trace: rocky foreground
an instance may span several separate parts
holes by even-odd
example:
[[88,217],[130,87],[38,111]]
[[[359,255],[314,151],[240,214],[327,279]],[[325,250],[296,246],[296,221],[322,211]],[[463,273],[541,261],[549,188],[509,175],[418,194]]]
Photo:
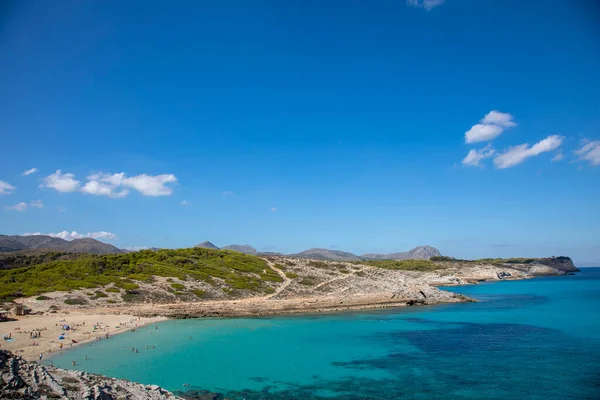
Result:
[[80,371],[71,371],[49,366],[44,366],[37,363],[28,361],[5,350],[0,350],[0,399],[52,399],[91,400],[168,399],[183,399],[155,385],[145,385],[88,373]]

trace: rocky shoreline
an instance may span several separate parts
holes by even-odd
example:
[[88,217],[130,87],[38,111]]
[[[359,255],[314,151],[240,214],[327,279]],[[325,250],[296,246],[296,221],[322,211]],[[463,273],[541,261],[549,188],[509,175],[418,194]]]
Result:
[[28,361],[5,350],[0,350],[0,399],[54,399],[87,400],[145,399],[154,400],[165,399],[182,400],[184,399],[156,385],[146,385],[84,372],[67,370]]

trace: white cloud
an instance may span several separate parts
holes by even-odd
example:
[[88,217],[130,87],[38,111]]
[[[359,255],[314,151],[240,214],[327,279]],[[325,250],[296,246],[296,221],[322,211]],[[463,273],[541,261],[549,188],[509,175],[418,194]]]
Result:
[[485,117],[481,119],[479,124],[473,125],[465,134],[465,143],[473,143],[492,140],[499,136],[505,129],[516,126],[516,124],[513,120],[513,116],[507,113],[503,113],[496,110],[491,110]]
[[126,247],[123,249],[130,251],[135,251],[146,250],[150,249],[150,247],[144,246],[129,246],[131,247]]
[[445,3],[445,0],[407,0],[406,3],[409,6],[424,8],[425,10],[429,11],[432,9]]
[[16,188],[8,183],[9,182],[1,181],[0,182],[0,195],[11,194]]
[[591,165],[596,166],[600,165],[600,141],[593,141],[589,142],[585,142],[583,146],[579,149],[574,152],[579,156],[579,160],[584,161],[588,161]]
[[514,117],[508,113],[503,113],[496,110],[491,110],[480,122],[484,124],[490,124],[505,127],[513,127],[517,125],[513,120]]
[[83,193],[100,196],[105,196],[113,198],[121,198],[127,196],[130,192],[131,188],[146,196],[167,196],[172,194],[172,188],[167,184],[177,182],[177,178],[171,174],[165,174],[153,176],[145,174],[141,174],[128,178],[124,172],[112,174],[99,172],[90,175],[86,177],[86,182],[82,186],[80,181],[76,180],[74,175],[69,173],[62,174],[59,169],[56,173],[49,176],[44,179],[43,187],[49,187],[61,192],[70,192],[79,190]]
[[125,196],[129,193],[128,189],[117,190],[122,183],[125,177],[125,173],[120,173],[112,174],[98,173],[87,176],[87,181],[80,191],[89,194],[101,196],[107,196],[113,198],[121,198]]
[[561,150],[560,152],[555,155],[551,160],[551,162],[556,162],[560,161],[564,159],[564,156]]
[[36,168],[32,168],[28,170],[27,170],[22,173],[23,176],[27,176],[32,174],[38,172],[38,169]]
[[57,237],[62,239],[69,240],[85,238],[101,239],[108,240],[114,240],[118,237],[113,233],[104,231],[94,232],[89,232],[85,234],[79,233],[75,231],[69,232],[65,230],[61,232],[55,233],[46,233],[34,232],[24,233],[23,236],[40,235],[45,235],[53,237]]
[[469,129],[465,134],[465,143],[474,143],[484,141],[488,141],[494,139],[502,133],[504,129],[501,127],[494,125],[476,124]]
[[474,149],[469,152],[466,157],[462,160],[462,164],[466,166],[479,166],[481,160],[491,157],[495,152],[495,150],[491,148],[491,144],[490,144],[479,150]]
[[272,207],[270,210],[273,212],[277,211],[277,208],[276,207]]
[[551,135],[530,147],[527,143],[511,147],[505,152],[497,155],[494,159],[494,163],[497,168],[502,169],[512,167],[524,162],[527,158],[557,149],[562,143],[565,137],[558,135]]
[[5,206],[4,209],[8,211],[17,211],[22,212],[26,211],[28,207],[27,203],[23,202],[21,202],[13,206]]
[[184,200],[180,202],[180,205],[186,207],[184,206],[188,206],[192,203],[188,202],[190,201]]
[[80,186],[80,181],[75,179],[75,175],[71,173],[67,173],[63,174],[61,170],[57,170],[55,173],[48,176],[44,179],[44,183],[39,187],[45,187],[54,189],[60,192],[72,192],[78,190]]
[[30,204],[29,204],[31,207],[42,208],[44,207],[42,200],[37,200],[30,202]]
[[166,186],[165,184],[177,182],[177,178],[171,174],[165,174],[154,176],[143,174],[128,178],[123,179],[123,185],[130,187],[147,196],[166,196],[171,195],[172,191],[171,187]]

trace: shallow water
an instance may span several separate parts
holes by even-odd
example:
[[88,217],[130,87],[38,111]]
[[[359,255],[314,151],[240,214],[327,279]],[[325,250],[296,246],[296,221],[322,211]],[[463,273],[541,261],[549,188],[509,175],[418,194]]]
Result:
[[[600,268],[588,268],[575,276],[551,277],[475,285],[448,289],[477,298],[481,302],[344,314],[244,319],[176,320],[150,326],[67,351],[52,359],[57,366],[71,368],[71,360],[77,360],[79,369],[145,383],[154,383],[173,391],[182,390],[184,384],[225,394],[232,399],[501,399],[600,399]],[[139,348],[139,353],[131,352],[132,347]]]

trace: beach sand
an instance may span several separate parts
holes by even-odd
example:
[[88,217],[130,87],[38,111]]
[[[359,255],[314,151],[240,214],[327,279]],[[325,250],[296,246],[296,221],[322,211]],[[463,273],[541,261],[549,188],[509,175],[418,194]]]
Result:
[[[80,344],[95,340],[106,340],[106,334],[110,337],[116,334],[149,324],[164,321],[165,317],[155,317],[147,318],[124,314],[104,314],[96,313],[91,310],[79,310],[66,313],[59,313],[47,315],[33,315],[16,317],[17,320],[0,323],[0,348],[14,353],[28,360],[39,360],[40,352],[45,358],[57,352],[64,351]],[[6,335],[11,335],[14,341],[8,342],[2,338]],[[42,337],[32,338],[31,332],[40,332]],[[58,337],[66,333],[65,339],[59,341]],[[63,329],[63,325],[69,325],[72,329],[67,330]],[[63,349],[59,348],[62,343]]]

